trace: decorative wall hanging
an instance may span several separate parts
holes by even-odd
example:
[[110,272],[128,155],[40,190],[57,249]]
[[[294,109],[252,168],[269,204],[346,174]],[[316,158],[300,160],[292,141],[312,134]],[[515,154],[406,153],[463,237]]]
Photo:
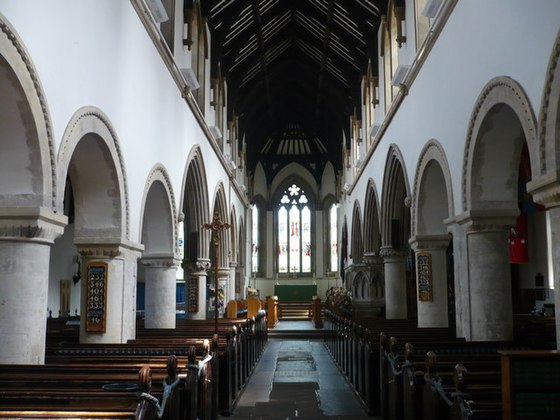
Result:
[[416,254],[417,277],[418,285],[418,297],[419,301],[433,301],[432,288],[432,264],[431,253],[427,252],[420,252]]

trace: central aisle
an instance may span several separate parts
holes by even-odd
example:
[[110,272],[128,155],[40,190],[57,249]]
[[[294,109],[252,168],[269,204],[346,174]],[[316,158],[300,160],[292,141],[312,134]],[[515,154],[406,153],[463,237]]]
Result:
[[231,418],[236,419],[319,419],[323,418],[344,419],[371,419],[365,412],[344,378],[341,374],[321,341],[305,340],[273,340],[269,341],[235,409]]

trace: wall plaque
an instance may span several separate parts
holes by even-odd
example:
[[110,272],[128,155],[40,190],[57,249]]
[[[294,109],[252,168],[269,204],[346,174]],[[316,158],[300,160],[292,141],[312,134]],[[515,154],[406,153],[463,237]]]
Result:
[[107,295],[107,280],[108,265],[104,262],[89,262],[86,264],[87,282],[86,325],[86,332],[106,332],[106,317]]
[[418,297],[419,301],[433,301],[432,288],[432,266],[431,253],[427,252],[420,252],[416,254],[417,277],[418,287]]
[[187,296],[188,301],[187,305],[187,309],[189,313],[195,313],[199,311],[199,307],[198,303],[199,297],[199,292],[198,277],[192,277],[188,279],[187,290],[188,295]]

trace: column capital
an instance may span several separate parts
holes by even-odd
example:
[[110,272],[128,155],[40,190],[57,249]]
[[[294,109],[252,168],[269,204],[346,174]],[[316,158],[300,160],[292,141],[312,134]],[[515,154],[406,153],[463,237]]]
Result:
[[378,254],[373,253],[375,252],[365,252],[363,255],[364,262],[369,266],[383,263],[383,258]]
[[62,235],[67,224],[67,217],[63,215],[55,213],[50,209],[45,207],[20,207],[14,208],[4,207],[0,209],[0,240],[15,241],[25,241],[52,244],[56,238]]
[[505,208],[503,209],[488,209],[470,210],[456,216],[456,223],[463,226],[467,234],[485,231],[506,231],[516,224],[516,220],[519,213],[519,208]]
[[380,248],[380,255],[383,259],[384,262],[394,262],[398,261],[403,260],[405,259],[407,254],[405,252],[398,250],[396,250],[390,246],[384,246]]
[[199,258],[198,260],[193,262],[187,261],[184,262],[185,266],[185,270],[188,274],[201,275],[207,275],[208,272],[211,266],[211,263],[209,259]]
[[560,207],[560,174],[556,172],[550,174],[546,174],[527,183],[527,191],[533,195],[533,200],[549,208],[552,207]]
[[140,261],[144,266],[156,268],[175,268],[179,266],[180,260],[176,258],[173,254],[149,254],[142,257]]
[[230,261],[229,264],[229,268],[232,269],[237,268],[238,266],[238,262],[232,261]]
[[75,238],[74,243],[78,249],[78,251],[83,257],[98,258],[123,258],[126,253],[130,251],[138,253],[139,258],[143,250],[144,246],[124,239],[114,238]]
[[433,250],[446,249],[449,245],[451,237],[449,234],[444,234],[440,235],[417,235],[409,239],[409,243],[413,250],[417,251],[422,250]]

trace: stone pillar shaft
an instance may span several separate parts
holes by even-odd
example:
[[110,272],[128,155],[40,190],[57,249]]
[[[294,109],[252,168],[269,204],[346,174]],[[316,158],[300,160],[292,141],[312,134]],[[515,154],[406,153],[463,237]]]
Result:
[[0,208],[0,364],[44,364],[48,296],[50,248],[55,238],[61,235],[67,220],[65,216],[60,216],[43,207],[33,208]]
[[391,247],[381,247],[381,254],[384,260],[385,280],[385,287],[386,319],[407,319],[407,296],[406,277],[405,256],[401,253],[392,249]]
[[[208,273],[210,266],[210,260],[206,259],[200,259],[195,263],[187,264],[185,272],[189,274],[185,277],[186,287],[186,301],[187,306],[185,310],[186,319],[206,319],[206,289]],[[198,289],[198,312],[189,312],[189,281],[197,281]]]
[[[448,235],[436,236],[415,236],[411,241],[411,245],[415,251],[416,262],[417,296],[417,305],[418,327],[423,328],[449,327],[448,304],[446,250],[450,239]],[[420,294],[418,282],[420,277],[418,261],[418,255],[426,255],[430,262],[431,290],[432,300],[420,300]]]
[[161,256],[146,256],[140,261],[146,266],[145,271],[145,328],[175,328],[176,324],[176,270],[178,261],[172,256],[163,257]]

